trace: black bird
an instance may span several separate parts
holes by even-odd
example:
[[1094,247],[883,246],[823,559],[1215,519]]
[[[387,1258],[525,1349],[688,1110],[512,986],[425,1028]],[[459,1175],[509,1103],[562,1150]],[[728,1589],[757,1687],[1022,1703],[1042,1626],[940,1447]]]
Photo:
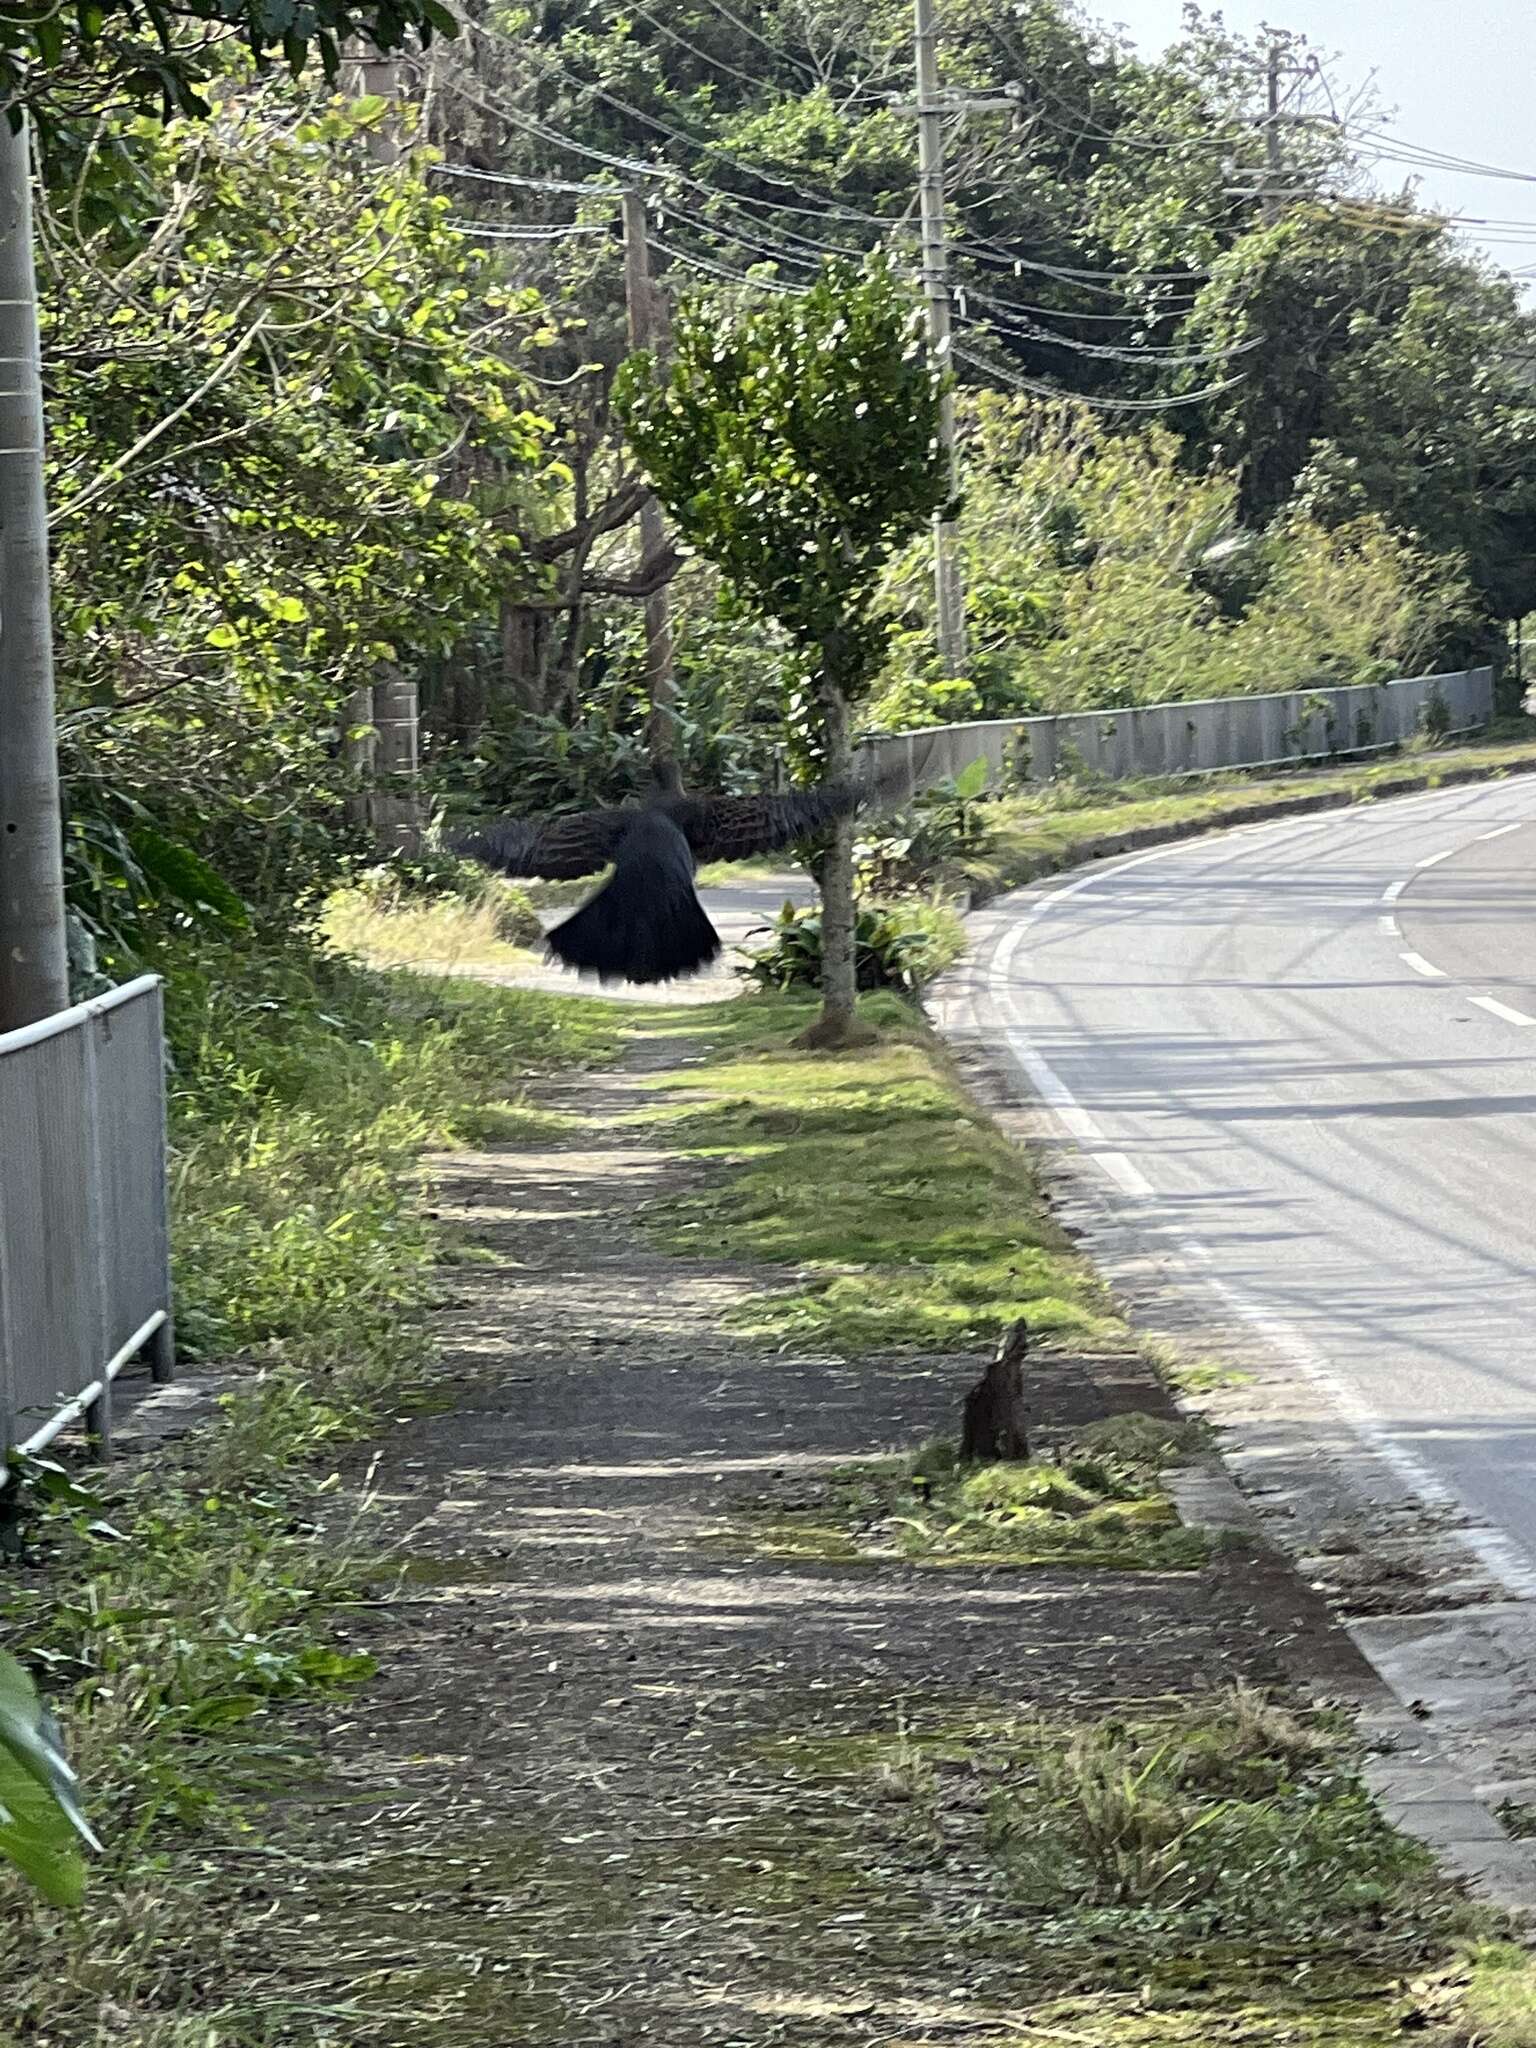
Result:
[[719,956],[722,943],[698,899],[693,881],[698,863],[754,857],[806,838],[858,807],[873,792],[859,783],[837,783],[781,795],[692,797],[684,792],[676,762],[664,758],[652,763],[652,786],[640,805],[608,808],[539,820],[503,819],[449,840],[453,851],[510,876],[560,880],[581,878],[612,864],[612,877],[572,916],[548,934],[548,947],[566,965],[609,982],[654,983],[693,973]]

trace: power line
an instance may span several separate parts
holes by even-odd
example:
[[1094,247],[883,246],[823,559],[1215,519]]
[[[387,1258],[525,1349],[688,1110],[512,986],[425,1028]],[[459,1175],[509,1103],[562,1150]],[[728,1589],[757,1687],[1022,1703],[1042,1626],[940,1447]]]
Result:
[[433,174],[484,182],[494,185],[556,193],[616,198],[623,196],[624,187],[528,176],[441,162],[428,166]]
[[956,357],[998,382],[1020,393],[1052,401],[1079,404],[1098,410],[1115,410],[1139,412],[1158,412],[1204,401],[1237,387],[1246,380],[1240,376],[1220,381],[1193,392],[1165,397],[1138,399],[1065,391],[992,363],[973,351],[956,344],[954,351]]
[[[994,317],[976,325],[998,325],[1024,339],[1094,359],[1126,363],[1145,363],[1166,366],[1187,366],[1227,360],[1251,352],[1263,345],[1263,336],[1227,348],[1210,350],[1184,350],[1151,344],[1141,345],[1098,343],[1052,333],[1028,320],[1015,317],[1013,308],[979,293],[967,294],[963,286],[955,286],[952,295],[962,301],[969,296],[995,310]],[[962,317],[968,317],[962,303]]]
[[760,166],[749,165],[707,137],[682,129],[619,98],[594,81],[584,80],[551,53],[530,42],[521,42],[483,24],[471,24],[482,38],[516,51],[556,71],[568,84],[598,99],[623,114],[675,142],[713,156],[751,178],[795,193],[802,198],[814,198],[796,183]]
[[721,280],[745,285],[783,295],[800,295],[809,290],[807,286],[755,276],[680,249],[676,245],[653,234],[650,238],[651,247],[686,267]]
[[[598,150],[488,94],[490,110],[551,146],[573,150],[585,157],[635,176],[660,181],[676,179],[719,204],[804,216],[890,232],[904,227],[908,218],[874,214],[842,204],[730,155],[708,140],[659,121],[602,88],[583,81],[546,53],[535,52],[541,61],[551,65],[574,86],[594,93],[608,104],[692,148],[715,155],[746,176],[774,184],[812,203],[803,207],[706,183],[667,158],[652,164]],[[1200,284],[1206,273],[1191,271],[1122,272],[1052,264],[1028,257],[972,232],[957,243],[957,253],[1014,272],[1044,275],[1093,295],[1118,298],[1132,285],[1175,283]],[[523,53],[531,46],[473,23],[484,39]],[[846,254],[846,249],[807,237],[791,237],[829,253]]]
[[549,243],[577,237],[594,235],[613,236],[615,228],[609,223],[567,223],[506,227],[450,218],[449,225],[459,231],[489,239],[533,243]]

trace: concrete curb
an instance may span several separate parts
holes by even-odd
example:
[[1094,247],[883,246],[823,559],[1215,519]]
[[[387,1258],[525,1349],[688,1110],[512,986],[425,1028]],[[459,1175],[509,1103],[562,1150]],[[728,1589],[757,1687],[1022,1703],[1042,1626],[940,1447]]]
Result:
[[[1470,1778],[1449,1760],[1438,1741],[1402,1702],[1374,1657],[1368,1653],[1346,1617],[1340,1622],[1379,1683],[1358,1703],[1356,1726],[1366,1749],[1361,1775],[1388,1821],[1424,1845],[1444,1868],[1467,1883],[1485,1901],[1523,1918],[1536,1918],[1536,1842],[1510,1838]],[[1184,1525],[1216,1534],[1237,1530],[1294,1570],[1294,1563],[1265,1536],[1258,1515],[1217,1458],[1171,1472],[1165,1482]]]
[[[1496,1816],[1490,1797],[1512,1795],[1491,1773],[1492,1794],[1483,1797],[1473,1776],[1456,1764],[1423,1719],[1419,1696],[1441,1671],[1451,1671],[1485,1608],[1449,1607],[1385,1622],[1333,1610],[1333,1618],[1349,1641],[1362,1682],[1350,1686],[1367,1755],[1361,1774],[1388,1819],[1431,1851],[1439,1863],[1489,1903],[1527,1920],[1536,1920],[1536,1841],[1511,1838]],[[953,1058],[961,1085],[1010,1142],[1037,1152],[1041,1138],[1059,1139],[1049,1111],[964,1009],[963,968],[935,983],[925,1004],[930,1023]],[[1137,1305],[1136,1267],[1146,1260],[1132,1227],[1117,1216],[1110,1191],[1088,1183],[1079,1163],[1046,1171],[1044,1192],[1051,1207],[1117,1296],[1132,1326],[1148,1327]],[[1304,1540],[1257,1510],[1219,1456],[1183,1468],[1169,1477],[1171,1495],[1185,1524],[1214,1532],[1237,1532],[1304,1584]],[[1070,862],[972,903],[976,909],[1004,894],[1050,894],[1052,883],[1105,857],[1299,813],[1352,807],[1356,798],[1322,793],[1247,809],[1230,819],[1147,828],[1095,842],[1086,857],[1080,847]],[[1536,773],[1535,759],[1502,771],[1457,771],[1436,778],[1399,778],[1373,792],[1373,798],[1496,779],[1499,772]],[[1280,1658],[1298,1685],[1314,1686],[1317,1674],[1282,1644]],[[1170,1388],[1184,1412],[1199,1415],[1200,1407]],[[1070,1138],[1056,1151],[1075,1156]]]

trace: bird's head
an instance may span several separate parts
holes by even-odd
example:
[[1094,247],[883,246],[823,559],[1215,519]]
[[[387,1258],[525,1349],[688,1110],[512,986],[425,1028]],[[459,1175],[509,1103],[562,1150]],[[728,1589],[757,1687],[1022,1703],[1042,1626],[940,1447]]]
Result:
[[651,775],[653,787],[656,792],[669,795],[682,795],[683,788],[679,766],[675,759],[668,755],[653,757],[651,764]]

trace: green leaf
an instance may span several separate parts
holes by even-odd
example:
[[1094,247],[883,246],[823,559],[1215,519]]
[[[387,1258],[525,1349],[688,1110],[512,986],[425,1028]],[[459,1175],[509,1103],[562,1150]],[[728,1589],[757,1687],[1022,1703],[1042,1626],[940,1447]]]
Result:
[[209,914],[228,927],[243,928],[250,922],[246,905],[213,868],[189,847],[145,826],[129,834],[131,848],[147,881],[188,908]]
[[98,1852],[101,1846],[81,1811],[75,1793],[76,1777],[63,1753],[54,1723],[43,1707],[30,1677],[16,1659],[0,1652],[0,1854],[52,1903],[78,1905],[83,1891],[84,1872],[77,1846],[82,1842]]
[[954,790],[957,797],[968,801],[980,797],[988,785],[990,770],[988,761],[983,757],[979,757],[964,768],[954,777]]

